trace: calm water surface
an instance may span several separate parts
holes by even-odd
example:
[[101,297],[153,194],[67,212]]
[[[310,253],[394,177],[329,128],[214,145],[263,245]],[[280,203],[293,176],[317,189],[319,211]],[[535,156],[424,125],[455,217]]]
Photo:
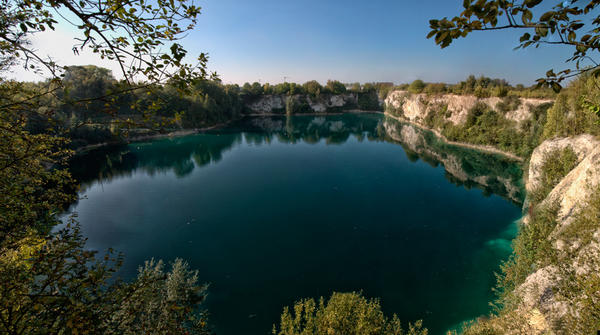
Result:
[[152,257],[167,260],[182,257],[200,272],[201,281],[210,283],[209,296],[205,304],[216,334],[268,334],[285,306],[300,298],[328,296],[334,291],[362,291],[367,297],[379,297],[386,314],[396,313],[404,321],[423,319],[432,334],[439,334],[460,322],[486,313],[493,298],[494,272],[510,252],[510,240],[515,234],[514,222],[520,215],[518,204],[521,198],[520,171],[518,166],[501,158],[445,145],[426,132],[375,114],[319,117],[306,116],[246,119],[225,129],[187,137],[158,140],[96,151],[77,157],[71,169],[82,182],[81,200],[71,208],[77,212],[89,247],[100,250],[112,247],[125,253],[126,261],[120,275],[126,278],[134,277],[138,265]]

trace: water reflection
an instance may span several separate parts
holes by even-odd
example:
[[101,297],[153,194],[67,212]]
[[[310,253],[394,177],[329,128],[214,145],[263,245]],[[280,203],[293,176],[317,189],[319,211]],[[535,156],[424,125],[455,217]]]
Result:
[[497,194],[518,204],[523,201],[522,172],[521,167],[514,162],[498,155],[493,155],[446,144],[432,133],[378,114],[345,114],[347,115],[274,117],[247,118],[236,122],[226,128],[191,136],[169,139],[163,139],[120,146],[101,148],[75,157],[71,164],[71,170],[84,189],[92,183],[98,181],[103,182],[119,176],[130,176],[134,171],[141,170],[150,175],[171,172],[178,177],[188,176],[195,169],[221,160],[225,152],[244,142],[256,145],[262,145],[277,141],[285,143],[296,143],[301,142],[313,144],[323,141],[329,145],[342,144],[352,137],[360,141],[382,141],[400,144],[411,161],[421,160],[435,167],[441,165],[445,168],[447,179],[453,183],[467,188],[476,187],[484,190],[485,194]]

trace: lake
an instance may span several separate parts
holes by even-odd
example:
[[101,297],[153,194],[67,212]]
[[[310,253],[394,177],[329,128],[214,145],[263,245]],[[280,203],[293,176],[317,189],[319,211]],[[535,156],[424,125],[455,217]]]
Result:
[[365,296],[380,298],[385,314],[396,313],[404,322],[422,319],[433,335],[488,312],[498,265],[511,253],[510,240],[515,236],[523,193],[521,166],[505,158],[445,144],[431,133],[377,114],[347,114],[343,115],[246,118],[222,129],[184,137],[156,140],[96,150],[76,157],[70,169],[82,183],[81,198],[70,210],[77,212],[90,248],[101,250],[113,247],[127,257],[119,276],[132,278],[143,261],[153,257],[170,261],[180,256],[200,272],[200,280],[211,284],[205,305],[216,334],[268,334],[284,308],[300,298],[328,296],[334,291],[362,291]]

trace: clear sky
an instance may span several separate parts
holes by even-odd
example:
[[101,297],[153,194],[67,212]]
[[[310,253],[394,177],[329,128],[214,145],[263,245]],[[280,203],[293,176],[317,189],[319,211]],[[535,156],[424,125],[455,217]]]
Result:
[[[455,15],[461,12],[462,0],[375,0],[363,1],[317,0],[290,1],[286,0],[202,0],[197,2],[203,10],[196,28],[182,43],[193,56],[202,51],[209,53],[209,68],[217,72],[225,83],[240,83],[256,81],[278,83],[286,76],[288,81],[303,82],[313,79],[323,82],[329,79],[336,79],[345,82],[391,81],[397,83],[409,82],[419,78],[426,81],[455,82],[463,79],[470,74],[504,78],[513,84],[521,83],[529,85],[551,68],[562,70],[570,50],[562,47],[549,47],[514,51],[520,31],[479,32],[457,41],[445,49],[440,49],[432,39],[426,39],[429,19]],[[71,54],[72,34],[68,28],[62,27],[52,35],[38,37],[32,42],[41,51],[47,51],[65,64],[94,64],[116,69],[114,65],[103,63],[92,55],[84,54],[77,57]],[[27,80],[35,80],[33,75],[17,69],[12,76]]]

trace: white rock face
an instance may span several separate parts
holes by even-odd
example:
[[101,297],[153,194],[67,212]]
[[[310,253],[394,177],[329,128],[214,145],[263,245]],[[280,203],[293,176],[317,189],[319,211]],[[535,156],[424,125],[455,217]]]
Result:
[[[562,260],[563,266],[570,267],[577,275],[584,275],[588,273],[600,271],[600,221],[591,240],[587,245],[582,245],[582,241],[578,239],[567,241],[562,239],[561,233],[571,224],[578,214],[587,203],[592,193],[600,189],[600,141],[591,135],[582,135],[571,138],[559,138],[545,141],[535,149],[531,158],[526,186],[529,192],[540,185],[541,167],[547,154],[555,150],[562,150],[568,146],[575,152],[578,158],[578,165],[566,175],[552,190],[542,204],[558,203],[557,226],[549,237]],[[560,279],[557,269],[552,266],[540,269],[529,275],[525,281],[516,291],[523,299],[521,310],[532,320],[542,318],[544,324],[549,325],[559,321],[567,312],[573,313],[572,309],[577,306],[569,306],[564,302],[557,300],[553,292],[557,291],[557,284]],[[526,312],[534,309],[542,314],[536,315]],[[543,327],[536,334],[549,330]],[[523,220],[528,223],[528,216]]]
[[255,113],[262,114],[267,114],[271,113],[275,109],[281,109],[285,108],[285,103],[284,96],[278,95],[264,95],[259,99],[249,104],[248,107],[250,109]]
[[547,155],[557,150],[562,150],[569,147],[576,153],[579,161],[582,161],[594,148],[598,148],[600,145],[600,141],[596,140],[592,135],[586,134],[571,138],[559,138],[545,141],[534,150],[530,159],[528,174],[528,179],[526,185],[527,192],[530,192],[538,187],[542,171],[541,170]]
[[[403,116],[412,122],[421,124],[431,109],[439,113],[444,107],[447,107],[447,114],[446,119],[456,125],[462,124],[467,120],[468,111],[474,107],[477,103],[483,103],[494,109],[502,99],[497,97],[485,98],[480,98],[470,95],[460,95],[448,94],[440,95],[412,94],[407,91],[397,90],[390,93],[384,102],[384,107],[403,111]],[[536,99],[526,99],[521,99],[521,105],[515,110],[507,112],[505,116],[509,119],[518,123],[531,118],[530,108],[542,104],[552,102],[552,100]]]
[[558,201],[560,205],[558,215],[559,223],[562,228],[570,223],[583,204],[587,202],[592,192],[596,190],[600,185],[600,147],[597,146],[568,174],[563,179],[550,193],[545,201]]
[[357,95],[354,93],[346,93],[338,95],[330,95],[324,94],[318,97],[311,97],[308,95],[295,95],[291,96],[285,95],[265,95],[254,101],[250,102],[247,106],[254,114],[271,114],[279,110],[285,109],[287,100],[290,99],[295,99],[296,101],[305,100],[314,112],[318,113],[322,113],[326,112],[328,108],[341,107],[348,106],[346,105],[356,106],[358,99]]

